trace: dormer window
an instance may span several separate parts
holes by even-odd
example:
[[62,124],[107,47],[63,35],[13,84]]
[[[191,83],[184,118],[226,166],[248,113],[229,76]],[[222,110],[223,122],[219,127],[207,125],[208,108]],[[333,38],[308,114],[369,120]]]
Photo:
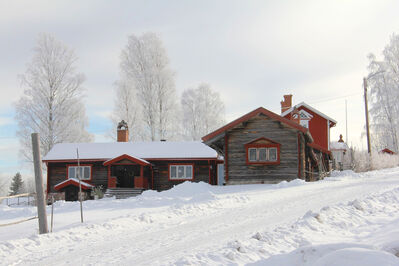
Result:
[[309,128],[309,122],[313,117],[312,115],[304,110],[300,110],[299,112],[299,116],[300,120],[299,121],[300,125],[306,128]]
[[259,165],[270,164],[280,164],[280,144],[271,140],[264,138],[260,138],[245,144],[246,153],[246,157],[247,164],[255,164]]

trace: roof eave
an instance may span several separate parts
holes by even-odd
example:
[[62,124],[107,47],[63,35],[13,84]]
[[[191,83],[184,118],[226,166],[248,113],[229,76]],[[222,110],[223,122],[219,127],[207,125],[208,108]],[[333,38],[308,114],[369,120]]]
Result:
[[213,139],[240,124],[244,122],[261,113],[275,120],[277,120],[285,124],[290,127],[300,131],[305,134],[308,130],[308,129],[292,121],[285,118],[266,109],[262,107],[260,107],[236,119],[222,127],[214,131],[203,137],[202,138],[203,142],[206,143],[211,143],[214,141],[209,141]]
[[337,121],[328,116],[312,107],[304,102],[302,102],[300,103],[295,105],[290,108],[281,114],[281,116],[285,117],[287,115],[293,111],[293,110],[302,106],[321,116],[327,120],[328,120],[334,124],[333,127],[336,123],[337,125]]

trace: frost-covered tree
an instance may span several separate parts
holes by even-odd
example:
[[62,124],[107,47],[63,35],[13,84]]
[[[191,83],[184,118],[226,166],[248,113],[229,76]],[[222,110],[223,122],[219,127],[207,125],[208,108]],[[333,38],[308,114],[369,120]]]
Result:
[[[157,35],[153,33],[145,33],[141,36],[129,35],[127,46],[122,51],[120,64],[122,80],[120,82],[126,85],[126,88],[135,91],[131,94],[135,105],[139,105],[143,125],[141,134],[145,139],[156,140],[173,137],[176,123],[175,121],[177,106],[173,71],[169,68],[169,60],[167,56],[166,51],[161,41]],[[116,105],[124,105],[120,103],[126,99],[121,99],[117,98]],[[129,123],[131,122],[126,118],[120,117]],[[129,111],[133,112],[137,110]]]
[[18,172],[13,178],[11,183],[9,195],[16,195],[22,193],[24,188],[24,182],[22,181],[22,177],[20,173]]
[[25,74],[21,75],[22,84],[25,86],[24,94],[16,104],[16,117],[18,124],[18,129],[17,134],[21,144],[21,151],[27,160],[31,160],[32,156],[31,143],[31,133],[36,132],[40,134],[40,146],[42,155],[45,155],[55,144],[63,142],[86,142],[91,141],[92,137],[87,131],[88,120],[85,114],[85,107],[82,100],[83,94],[82,84],[84,80],[83,74],[77,73],[75,66],[77,58],[73,51],[52,36],[45,34],[41,34],[38,38],[37,46],[34,49],[34,54],[26,69]]
[[2,175],[0,173],[0,196],[2,196],[6,195],[8,191],[9,180],[7,177],[7,179]]
[[224,104],[221,99],[219,93],[212,90],[209,84],[203,83],[194,89],[186,89],[182,94],[181,101],[183,116],[183,124],[184,134],[187,139],[195,140],[199,140],[207,134],[223,125],[225,122],[225,117]]
[[389,148],[396,152],[398,151],[399,117],[399,39],[399,35],[392,34],[390,42],[383,50],[383,59],[378,60],[376,56],[372,54],[369,55],[369,76],[368,83],[370,90],[370,99],[371,107],[370,109],[373,146],[378,149]]
[[112,113],[111,118],[113,124],[112,135],[116,137],[115,130],[119,122],[123,120],[127,122],[129,129],[129,141],[140,140],[146,139],[142,129],[143,124],[142,121],[141,106],[137,98],[137,91],[132,85],[132,83],[123,78],[120,82],[116,83],[116,97],[114,101],[114,108]]

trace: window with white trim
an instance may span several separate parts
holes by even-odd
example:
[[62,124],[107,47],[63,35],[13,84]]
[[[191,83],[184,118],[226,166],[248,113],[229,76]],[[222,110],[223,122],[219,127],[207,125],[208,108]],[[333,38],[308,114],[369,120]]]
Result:
[[309,128],[309,120],[305,119],[306,120],[300,120],[300,125],[306,128]]
[[248,161],[251,162],[276,162],[278,159],[277,153],[278,151],[276,147],[261,147],[259,148],[248,148]]
[[193,178],[193,165],[170,165],[169,168],[169,179],[173,180],[192,180]]
[[68,178],[74,178],[78,179],[79,178],[82,180],[90,180],[91,176],[91,166],[68,166]]

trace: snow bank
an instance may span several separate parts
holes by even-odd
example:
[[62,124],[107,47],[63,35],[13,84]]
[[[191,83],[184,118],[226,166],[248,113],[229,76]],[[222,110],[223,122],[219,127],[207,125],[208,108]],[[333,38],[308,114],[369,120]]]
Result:
[[353,243],[342,243],[338,244],[332,244],[308,246],[295,250],[287,254],[276,255],[264,260],[248,264],[249,265],[259,265],[266,266],[270,265],[289,266],[293,265],[334,266],[351,266],[355,265],[368,266],[384,265],[386,266],[393,265],[398,265],[399,261],[397,257],[385,251],[374,250],[372,246]]
[[[324,207],[318,212],[309,211],[301,218],[297,220],[294,224],[282,226],[269,231],[255,233],[252,238],[246,241],[237,241],[230,243],[224,252],[227,260],[231,263],[244,264],[249,261],[256,261],[247,265],[278,265],[282,266],[297,265],[376,265],[399,265],[399,214],[399,188],[382,194],[370,196],[362,200],[355,200],[347,203]],[[331,244],[324,244],[328,242],[336,242]]]
[[212,191],[214,187],[204,182],[195,183],[188,181],[177,185],[172,188],[168,190],[160,192],[153,191],[149,190],[150,191],[144,191],[141,197],[145,199],[156,197],[172,198],[177,199],[189,200],[192,202],[197,202],[211,200],[216,199],[215,195]]
[[291,187],[300,186],[306,184],[306,182],[304,180],[300,179],[294,179],[294,180],[287,182],[288,181],[283,181],[279,183],[274,185],[274,187],[278,188],[282,188]]
[[[249,263],[264,265],[329,265],[346,257],[348,263],[360,257],[368,258],[367,262],[398,265],[399,243],[399,168],[364,173],[342,172],[334,173],[332,177],[316,182],[306,183],[302,180],[272,184],[221,186],[211,186],[205,183],[184,182],[164,192],[148,191],[137,197],[121,200],[110,198],[83,202],[85,223],[80,223],[79,203],[59,201],[55,203],[54,230],[52,234],[37,235],[37,220],[8,227],[0,227],[0,264],[46,265],[55,263],[73,265],[130,264],[133,260],[136,265],[243,265]],[[2,205],[0,209],[0,224],[13,220],[34,216],[37,210],[33,207],[9,207]]]
[[382,251],[360,248],[355,248],[351,247],[351,248],[340,249],[336,251],[330,253],[317,260],[314,264],[316,265],[335,266],[349,266],[358,265],[367,266],[384,265],[389,266],[399,265],[399,261],[397,257],[389,253]]
[[0,204],[0,215],[1,219],[0,220],[13,219],[20,217],[36,216],[37,212],[36,207],[32,206],[27,206],[19,205],[10,207],[5,204]]

